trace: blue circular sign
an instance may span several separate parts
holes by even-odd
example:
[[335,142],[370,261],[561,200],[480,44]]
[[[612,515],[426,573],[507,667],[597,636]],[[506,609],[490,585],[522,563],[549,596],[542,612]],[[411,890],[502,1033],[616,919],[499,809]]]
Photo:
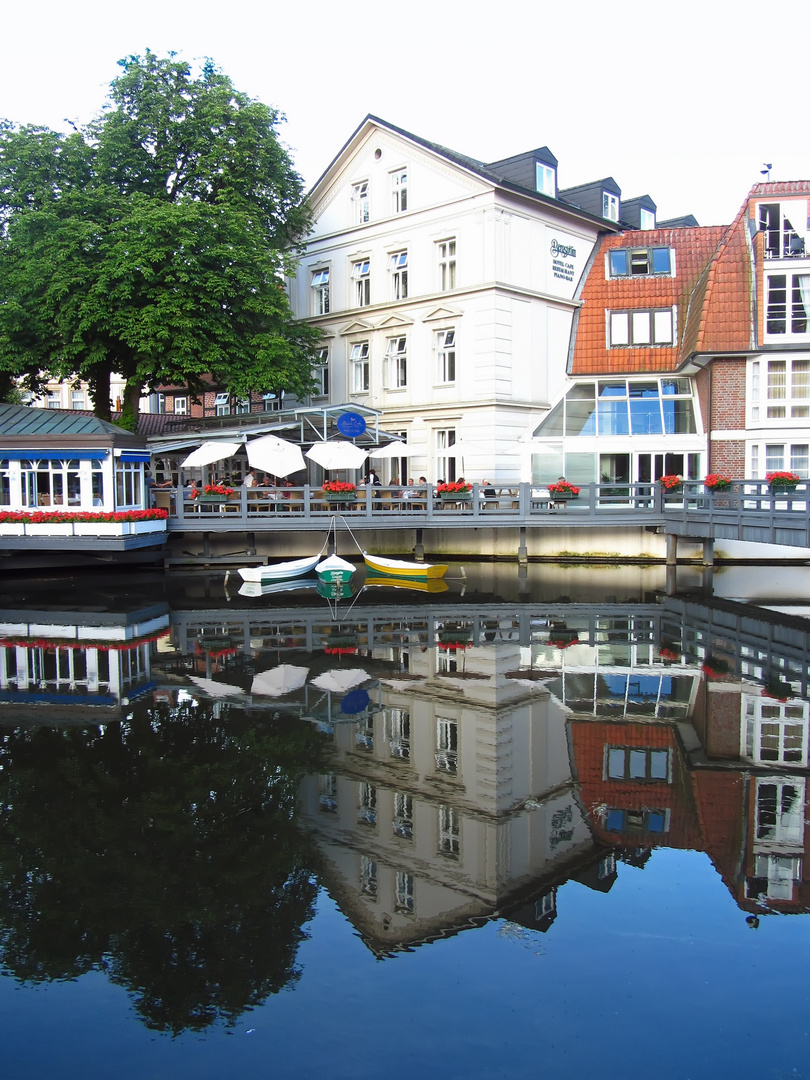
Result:
[[341,415],[337,421],[337,427],[341,434],[349,438],[355,438],[365,433],[366,429],[366,423],[364,418],[358,413],[348,412]]

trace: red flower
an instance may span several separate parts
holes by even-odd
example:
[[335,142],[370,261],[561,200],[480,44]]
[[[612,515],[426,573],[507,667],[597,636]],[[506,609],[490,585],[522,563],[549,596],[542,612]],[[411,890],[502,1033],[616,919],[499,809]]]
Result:
[[324,492],[340,494],[357,491],[355,484],[346,482],[332,480],[324,482],[322,489]]
[[439,494],[456,494],[470,492],[472,489],[470,483],[456,481],[437,485],[436,492]]

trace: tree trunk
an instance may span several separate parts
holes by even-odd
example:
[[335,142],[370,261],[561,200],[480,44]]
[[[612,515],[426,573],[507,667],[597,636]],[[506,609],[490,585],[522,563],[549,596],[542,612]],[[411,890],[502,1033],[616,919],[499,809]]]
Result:
[[139,407],[142,388],[142,383],[139,379],[137,382],[128,381],[125,386],[122,415],[119,421],[119,426],[134,433],[137,429],[139,414]]
[[107,422],[111,422],[111,393],[110,388],[112,369],[111,361],[107,361],[93,366],[87,377],[87,381],[93,400],[93,409],[95,416]]

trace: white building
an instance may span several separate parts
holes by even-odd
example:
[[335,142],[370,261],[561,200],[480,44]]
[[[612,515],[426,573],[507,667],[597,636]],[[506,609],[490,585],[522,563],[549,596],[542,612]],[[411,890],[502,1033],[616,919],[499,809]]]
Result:
[[316,224],[290,291],[293,311],[321,328],[325,336],[320,373],[322,395],[312,403],[356,402],[382,411],[387,431],[402,433],[422,453],[391,464],[390,475],[426,475],[429,480],[458,478],[516,481],[520,472],[519,440],[542,416],[563,385],[577,285],[600,231],[617,231],[617,224],[559,200],[555,158],[546,147],[487,165],[461,156],[369,115],[348,141],[309,194]]

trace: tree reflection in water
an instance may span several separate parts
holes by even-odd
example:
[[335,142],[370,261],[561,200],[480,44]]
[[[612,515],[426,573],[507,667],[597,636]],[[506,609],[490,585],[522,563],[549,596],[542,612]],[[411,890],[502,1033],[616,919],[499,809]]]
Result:
[[3,731],[0,777],[0,886],[3,909],[0,956],[4,973],[26,982],[73,979],[90,970],[102,970],[132,995],[137,1012],[149,1028],[178,1034],[185,1029],[199,1031],[221,1020],[227,1024],[298,978],[295,959],[316,895],[294,819],[295,791],[301,773],[318,767],[320,739],[311,727],[276,718],[266,723],[249,722],[233,710],[201,703],[199,707],[138,706],[129,722],[89,728],[7,728]]

